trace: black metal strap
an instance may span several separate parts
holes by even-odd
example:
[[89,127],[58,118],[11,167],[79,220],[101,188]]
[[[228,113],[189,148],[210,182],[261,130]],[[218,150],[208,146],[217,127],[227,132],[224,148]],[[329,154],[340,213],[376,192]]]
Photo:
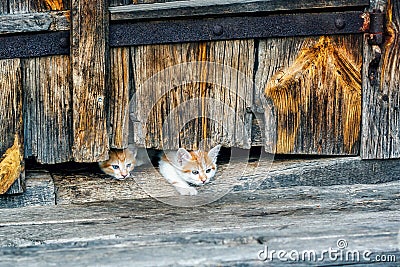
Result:
[[303,36],[341,34],[350,34],[359,33],[363,23],[361,16],[361,12],[348,12],[326,13],[277,14],[264,16],[208,18],[138,22],[122,22],[110,25],[110,37],[109,39],[111,47],[140,45],[147,44],[176,43],[183,42],[206,41],[237,39],[267,38],[272,37]]
[[62,31],[58,32],[35,33],[12,35],[0,36],[0,59],[15,58],[37,57],[41,56],[69,54],[69,31]]
[[[360,33],[363,25],[363,19],[360,11],[348,11],[344,12],[302,13],[294,14],[271,14],[263,16],[247,16],[174,20],[152,21],[132,21],[120,22],[112,21],[110,27],[109,43],[111,47],[186,42],[244,39],[297,36],[327,35],[338,34],[351,34]],[[0,59],[34,57],[53,55],[69,54],[69,41],[70,37],[68,31],[36,33],[0,36]]]

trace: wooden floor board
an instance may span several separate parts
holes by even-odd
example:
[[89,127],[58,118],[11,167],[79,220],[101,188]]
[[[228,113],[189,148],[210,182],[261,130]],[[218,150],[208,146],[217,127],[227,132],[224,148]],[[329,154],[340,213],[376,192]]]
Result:
[[[277,188],[299,186],[322,186],[383,183],[399,180],[400,174],[400,165],[398,160],[362,160],[358,157],[331,157],[332,158],[286,159],[277,159],[272,163],[271,158],[265,158],[261,162],[243,163],[243,161],[219,164],[219,168],[214,180],[209,184],[197,189],[202,194],[217,194],[221,196],[231,191],[238,191],[259,189],[266,190]],[[56,200],[58,204],[75,204],[99,201],[109,201],[125,199],[135,199],[146,198],[150,196],[159,198],[177,195],[174,189],[161,177],[156,168],[145,166],[139,167],[134,170],[131,177],[122,181],[112,179],[95,168],[75,170],[68,164],[65,168],[57,167],[50,171],[54,179],[54,185],[57,189]]]
[[[144,199],[112,201],[71,205],[62,205],[43,207],[27,207],[16,209],[3,209],[0,220],[1,236],[0,262],[6,266],[11,263],[15,266],[38,266],[67,263],[73,266],[267,266],[272,264],[258,260],[257,253],[267,245],[269,249],[294,250],[303,251],[312,249],[318,251],[331,248],[336,249],[337,239],[345,239],[348,244],[348,249],[364,251],[369,250],[375,255],[379,253],[394,255],[400,260],[398,238],[400,226],[400,217],[398,211],[400,207],[399,181],[378,184],[359,184],[315,187],[303,186],[251,191],[232,192],[216,202],[205,206],[190,208],[182,208],[170,206],[150,198]],[[307,266],[311,262],[297,262],[296,266]],[[331,261],[316,263],[322,265],[335,264]],[[273,266],[280,262],[274,259]],[[345,265],[351,262],[340,262]],[[369,263],[364,260],[360,264]]]

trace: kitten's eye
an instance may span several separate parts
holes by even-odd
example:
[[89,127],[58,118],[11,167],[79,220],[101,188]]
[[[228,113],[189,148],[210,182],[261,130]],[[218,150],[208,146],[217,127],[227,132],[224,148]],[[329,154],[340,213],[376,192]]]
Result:
[[193,169],[192,174],[197,175],[199,174],[199,171],[195,170],[194,171]]
[[207,169],[206,172],[206,173],[210,173],[211,171],[211,169]]
[[131,164],[127,164],[126,167],[129,168],[131,167]]
[[116,170],[117,169],[119,169],[119,166],[117,165],[112,165],[112,168]]

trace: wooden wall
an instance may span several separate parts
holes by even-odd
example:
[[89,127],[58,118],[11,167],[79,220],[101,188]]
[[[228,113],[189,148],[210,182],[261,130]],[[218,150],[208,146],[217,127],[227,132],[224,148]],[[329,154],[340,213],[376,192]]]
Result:
[[[119,147],[127,144],[128,109],[130,90],[135,89],[131,117],[134,121],[133,126],[134,135],[132,140],[136,145],[164,149],[175,149],[181,146],[197,150],[200,140],[208,140],[205,145],[214,145],[220,142],[226,146],[237,146],[249,148],[251,144],[250,135],[247,128],[252,125],[245,125],[243,119],[249,107],[251,108],[253,93],[252,77],[255,57],[253,40],[243,40],[241,41],[230,41],[141,46],[111,50],[111,82],[113,90],[111,97],[111,118],[112,146]],[[205,63],[200,63],[192,66],[188,74],[187,65],[179,65],[191,62],[204,62],[206,61],[221,65],[229,66],[233,69],[211,68]],[[190,103],[185,109],[175,113],[170,113],[182,103]],[[216,106],[206,100],[202,103],[197,98],[214,98]],[[169,116],[173,116],[168,128],[163,129],[163,122],[167,122]],[[188,83],[183,84],[189,76],[194,79]],[[243,76],[239,79],[237,71]],[[185,77],[181,81],[176,77]]]
[[[399,5],[397,1],[388,1],[387,37],[383,46],[370,46],[363,35],[273,38],[258,40],[239,40],[125,47],[109,49],[107,45],[107,9],[105,2],[91,1],[54,0],[0,1],[0,15],[33,12],[65,11],[75,6],[71,13],[60,13],[71,31],[71,55],[9,60],[0,60],[2,75],[12,77],[12,82],[2,78],[2,89],[6,92],[1,103],[9,111],[1,115],[16,118],[0,126],[1,138],[0,151],[3,155],[13,144],[19,130],[24,137],[24,157],[33,157],[43,163],[55,163],[68,161],[91,162],[106,159],[108,147],[125,148],[130,141],[142,146],[167,149],[182,147],[197,149],[201,140],[207,139],[207,146],[218,144],[247,148],[251,145],[262,145],[265,140],[250,140],[252,112],[262,111],[267,108],[263,103],[264,99],[272,105],[273,120],[277,126],[265,139],[276,140],[276,153],[332,155],[360,155],[364,158],[394,158],[399,156],[399,96],[397,92],[398,78],[398,53]],[[155,75],[166,68],[194,61],[208,61],[226,65],[249,77],[250,82],[237,79],[236,74],[215,72],[202,65],[192,74],[200,77],[219,78],[225,81],[225,86],[202,81],[182,84],[174,78],[182,75],[182,71],[162,72],[162,76]],[[211,97],[227,106],[208,106],[203,103],[193,103],[200,118],[190,120],[186,113],[172,118],[176,123],[163,132],[161,124],[180,103],[201,96]],[[371,63],[378,52],[383,56],[378,68],[377,80],[372,82],[369,77]],[[110,6],[143,3],[147,1],[111,0]],[[372,1],[371,8],[386,6],[386,1]],[[161,96],[161,88],[166,85],[170,86],[168,93]],[[9,102],[24,104],[11,111]],[[146,83],[154,74],[156,78],[150,86]],[[218,117],[215,121],[201,118],[205,116]],[[15,123],[22,113],[23,124]],[[228,112],[231,108],[236,111],[234,116]],[[154,104],[149,114],[144,111]]]
[[[246,113],[246,108],[251,107],[253,94],[252,78],[255,58],[253,40],[242,40],[240,41],[230,41],[190,43],[167,45],[142,46],[134,48],[133,61],[135,66],[134,77],[136,91],[133,116],[138,120],[134,129],[147,127],[147,135],[142,137],[137,130],[134,136],[136,143],[157,148],[172,149],[179,147],[187,147],[191,149],[197,149],[200,141],[209,139],[205,145],[214,145],[220,143],[228,147],[235,146],[250,148],[250,136],[246,136],[246,132],[243,119]],[[172,116],[169,126],[163,133],[162,129],[162,123],[167,121],[167,116]],[[210,62],[227,66],[233,69],[214,67],[203,62]],[[170,115],[172,111],[184,103],[190,103],[187,107]],[[204,63],[186,66],[178,66],[187,62],[202,62]],[[147,107],[154,106],[150,114],[146,114]],[[169,72],[163,70],[173,67]],[[215,100],[212,104],[207,98]],[[141,122],[148,121],[147,126]],[[154,75],[156,75],[154,79],[148,80]],[[238,73],[242,74],[242,77],[238,77]],[[184,77],[180,81],[179,77]]]
[[[62,133],[66,131],[63,127],[68,119],[59,114],[69,112],[67,100],[58,94],[59,90],[64,92],[64,89],[57,80],[58,76],[52,77],[55,73],[50,71],[52,62],[54,67],[60,69],[63,77],[68,70],[67,66],[54,65],[61,62],[54,57],[47,59],[31,59],[27,60],[15,59],[0,60],[0,77],[2,94],[0,98],[0,120],[1,124],[0,131],[0,153],[2,157],[0,163],[0,194],[4,194],[19,177],[18,182],[7,192],[12,193],[19,193],[23,192],[24,164],[21,158],[33,155],[38,157],[39,161],[51,163],[69,160],[68,153],[63,153],[71,148],[68,143],[63,146],[56,144],[68,142],[68,137]],[[44,1],[36,0],[12,0],[0,2],[0,15],[39,12],[54,10],[65,10],[69,8],[69,1],[48,0]],[[69,96],[69,82],[65,82],[66,87],[65,94]],[[39,100],[28,106],[25,103],[31,103],[32,99]],[[60,118],[63,122],[58,121],[54,118]],[[61,134],[56,130],[61,129]],[[35,114],[37,110],[41,114]],[[44,99],[39,96],[46,96]],[[52,138],[55,136],[61,139]]]

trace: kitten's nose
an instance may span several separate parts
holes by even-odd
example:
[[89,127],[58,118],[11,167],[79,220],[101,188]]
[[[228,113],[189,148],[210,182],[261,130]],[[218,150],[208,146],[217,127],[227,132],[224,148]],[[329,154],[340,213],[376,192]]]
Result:
[[125,178],[129,175],[127,174],[120,174],[124,177],[122,178]]

